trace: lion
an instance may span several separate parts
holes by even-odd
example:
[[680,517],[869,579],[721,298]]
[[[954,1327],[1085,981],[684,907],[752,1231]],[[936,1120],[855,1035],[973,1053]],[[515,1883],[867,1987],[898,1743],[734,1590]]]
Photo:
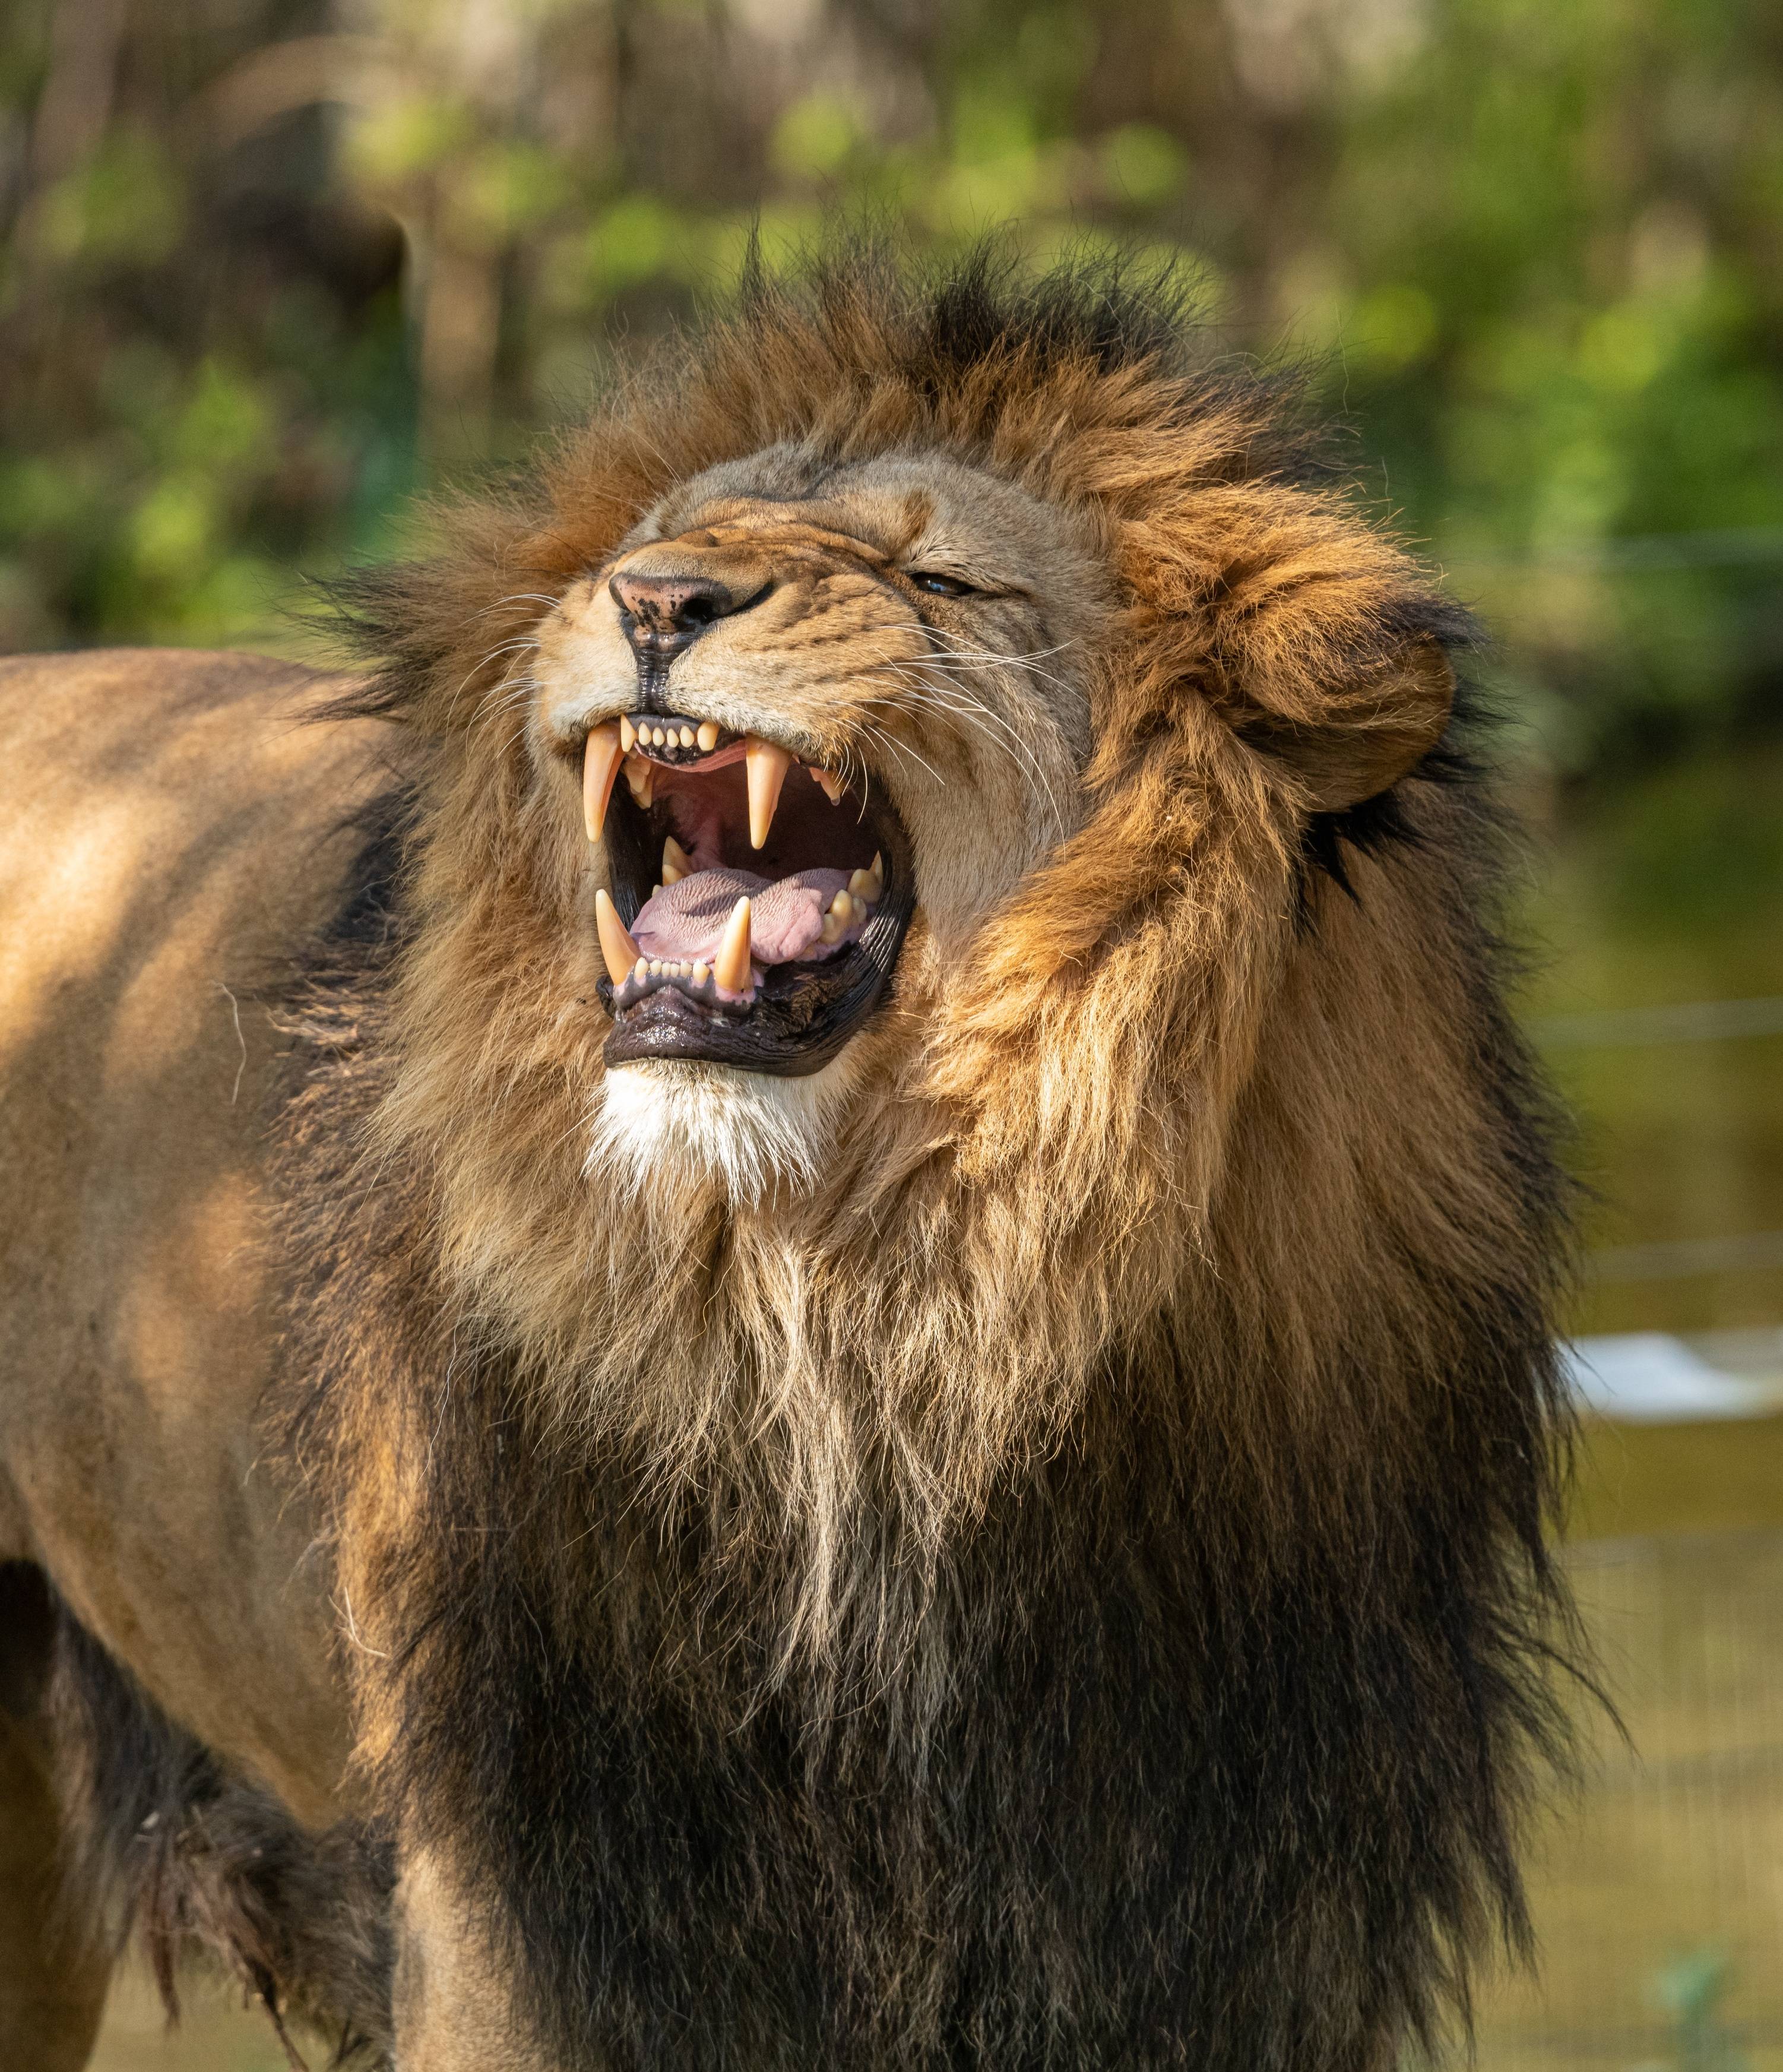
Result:
[[4,1320],[0,1332],[0,1586],[6,1592],[0,2018],[8,2064],[55,2072],[85,2062],[111,1967],[134,1922],[170,1996],[188,1951],[220,1957],[299,2049],[413,2072],[972,2066],[1381,2072],[1463,2023],[1477,1963],[1527,1939],[1518,1840],[1532,1789],[1563,1751],[1567,1604],[1551,1548],[1568,1430],[1554,1344],[1571,1220],[1555,1109],[1506,1007],[1503,824],[1457,667],[1473,629],[1332,470],[1278,384],[1203,352],[1169,282],[1084,264],[1032,275],[992,252],[937,273],[845,251],[747,282],[737,306],[663,347],[517,484],[447,500],[411,561],[349,579],[341,610],[371,666],[335,672],[208,653],[109,652],[6,663]]

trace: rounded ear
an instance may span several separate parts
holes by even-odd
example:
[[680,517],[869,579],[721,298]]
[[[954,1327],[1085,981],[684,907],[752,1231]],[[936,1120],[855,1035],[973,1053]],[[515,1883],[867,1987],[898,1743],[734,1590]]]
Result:
[[1394,659],[1347,685],[1326,690],[1315,709],[1299,716],[1251,711],[1238,725],[1242,738],[1288,765],[1306,787],[1317,812],[1341,811],[1378,796],[1410,771],[1440,741],[1448,724],[1455,695],[1455,672],[1440,643],[1427,637],[1412,640]]

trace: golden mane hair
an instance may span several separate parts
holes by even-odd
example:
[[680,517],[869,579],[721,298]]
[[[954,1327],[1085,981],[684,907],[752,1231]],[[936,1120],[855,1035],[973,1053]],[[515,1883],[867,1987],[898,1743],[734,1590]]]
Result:
[[[352,584],[348,609],[380,668],[351,707],[401,724],[409,773],[336,934],[286,1002],[298,1074],[279,1124],[291,1257],[283,1422],[290,1455],[332,1517],[368,1778],[394,1832],[445,1853],[478,1893],[566,2064],[1178,2066],[1383,2070],[1406,2036],[1428,2038],[1491,1921],[1522,1934],[1514,1822],[1530,1749],[1554,1739],[1545,1667],[1560,1596],[1545,1544],[1566,1420],[1551,1344],[1567,1211],[1546,1098],[1502,1003],[1495,819],[1447,689],[1468,623],[1301,447],[1270,384],[1202,358],[1167,286],[1086,268],[1029,280],[984,255],[933,278],[844,254],[789,281],[752,275],[737,312],[671,347],[516,488],[446,505],[429,558]],[[714,464],[789,442],[832,458],[935,452],[991,470],[1091,525],[1117,602],[1112,638],[1088,666],[1095,742],[1074,824],[955,968],[926,954],[918,916],[889,1002],[860,1042],[886,1083],[867,1126],[843,1128],[818,1183],[740,1207],[690,1186],[636,1200],[585,1161],[605,1023],[575,989],[585,888],[539,796],[515,689],[541,615],[668,488]]]

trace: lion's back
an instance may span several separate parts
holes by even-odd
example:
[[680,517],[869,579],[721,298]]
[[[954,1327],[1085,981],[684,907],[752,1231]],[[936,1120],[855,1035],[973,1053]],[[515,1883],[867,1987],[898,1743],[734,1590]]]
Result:
[[[288,1581],[291,1554],[268,1498],[251,1486],[253,1400],[266,1378],[268,1309],[253,1245],[261,1196],[261,1120],[278,1053],[257,993],[301,952],[339,899],[355,810],[385,775],[374,729],[362,722],[306,725],[330,681],[291,664],[243,656],[117,651],[0,660],[0,1554],[40,1560],[88,1622],[126,1659],[153,1660],[175,1686],[244,1689],[241,1661],[217,1679],[212,1651],[256,1651],[257,1599]],[[195,1617],[194,1592],[241,1598],[235,1615]]]

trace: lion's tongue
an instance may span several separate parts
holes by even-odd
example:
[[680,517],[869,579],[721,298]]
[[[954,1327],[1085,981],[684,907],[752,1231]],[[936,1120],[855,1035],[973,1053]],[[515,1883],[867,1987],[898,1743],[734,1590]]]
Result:
[[813,867],[774,881],[747,871],[719,866],[696,873],[655,892],[640,910],[630,931],[646,958],[712,962],[728,919],[741,897],[751,901],[750,956],[757,967],[831,955],[843,944],[824,945],[820,939],[824,916],[835,895],[850,882],[846,870]]

